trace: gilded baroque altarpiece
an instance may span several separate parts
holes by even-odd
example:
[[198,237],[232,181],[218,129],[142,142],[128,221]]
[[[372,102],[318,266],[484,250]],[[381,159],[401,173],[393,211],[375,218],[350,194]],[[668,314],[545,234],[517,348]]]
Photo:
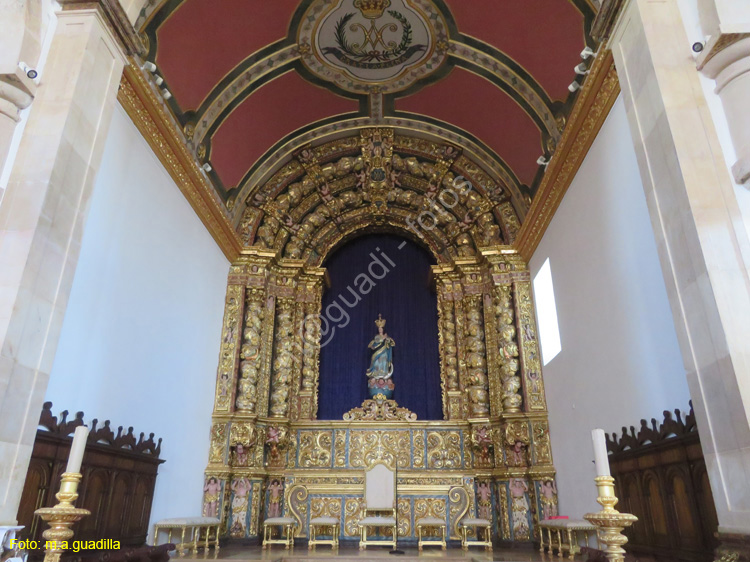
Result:
[[[307,536],[309,518],[322,515],[340,518],[342,539],[356,539],[363,510],[363,471],[370,463],[381,460],[397,469],[399,535],[414,539],[415,522],[426,515],[445,519],[451,538],[458,538],[457,524],[465,514],[492,519],[496,539],[525,542],[538,537],[538,520],[557,513],[557,499],[536,324],[528,268],[510,245],[520,225],[506,194],[459,147],[396,134],[392,128],[368,129],[317,147],[306,147],[247,198],[247,208],[237,226],[246,248],[231,267],[226,297],[204,499],[204,514],[221,517],[223,535],[234,538],[258,537],[264,517],[290,513],[297,521],[297,537]],[[323,263],[329,252],[360,233],[394,232],[424,244],[437,260],[432,272],[437,293],[443,421],[418,420],[394,403],[382,403],[378,409],[354,408],[341,421],[317,420],[320,341],[320,324],[316,322],[327,280]]]

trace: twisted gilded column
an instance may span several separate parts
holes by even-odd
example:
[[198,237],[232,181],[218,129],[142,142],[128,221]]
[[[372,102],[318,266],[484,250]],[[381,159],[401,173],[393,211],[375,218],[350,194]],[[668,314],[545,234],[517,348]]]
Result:
[[294,360],[293,330],[294,320],[293,316],[295,307],[293,299],[282,298],[276,300],[276,327],[274,341],[274,350],[273,367],[271,378],[269,412],[272,417],[286,418],[289,413],[289,401]]
[[482,308],[483,300],[481,295],[473,295],[464,299],[466,319],[465,332],[466,347],[467,391],[469,403],[469,416],[473,418],[480,418],[489,416],[489,398],[484,327]]
[[512,287],[508,285],[502,285],[494,288],[494,299],[493,297],[496,327],[498,337],[499,351],[500,375],[502,387],[502,396],[503,412],[512,413],[520,412],[523,400],[520,394],[521,384],[521,379],[518,373],[519,369],[519,352],[517,342],[517,334],[514,323],[514,309],[512,299]]
[[261,354],[262,322],[264,298],[264,290],[250,287],[246,292],[246,302],[244,318],[244,327],[240,352],[240,361],[236,405],[237,410],[242,412],[255,413],[258,399],[258,385],[261,368]]

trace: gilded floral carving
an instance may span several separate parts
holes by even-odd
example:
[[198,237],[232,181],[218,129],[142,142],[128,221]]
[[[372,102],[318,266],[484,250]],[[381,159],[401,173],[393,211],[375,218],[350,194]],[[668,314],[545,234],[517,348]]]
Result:
[[408,468],[411,463],[411,451],[409,431],[405,430],[382,431],[364,430],[351,430],[350,435],[350,466],[354,468],[364,468],[376,461],[384,461],[390,466],[396,466],[400,468]]
[[214,423],[212,427],[209,455],[209,463],[223,463],[225,454],[226,442],[226,437],[227,427],[226,423]]
[[418,418],[415,414],[406,408],[401,407],[393,400],[382,400],[366,399],[360,407],[355,408],[344,414],[343,419],[347,421],[414,421]]
[[[433,517],[447,521],[447,503],[445,499],[441,498],[414,498],[414,520],[416,522],[425,517]],[[441,533],[437,527],[427,527],[422,529],[422,535],[426,537],[439,537]]]
[[413,432],[413,464],[414,468],[424,468],[425,464],[425,436],[423,430],[418,430]]
[[306,468],[315,467],[329,467],[331,463],[332,454],[331,450],[332,446],[332,430],[322,430],[320,431],[303,431],[300,436],[299,457],[299,466]]
[[461,437],[459,431],[433,431],[427,433],[427,467],[433,469],[447,469],[445,468],[457,469],[461,468],[462,463],[461,446]]
[[359,521],[361,520],[364,507],[364,503],[362,499],[358,498],[345,498],[345,504],[344,535],[351,537],[359,536],[360,532],[359,527]]
[[505,227],[508,242],[512,244],[514,242],[521,227],[518,217],[513,207],[511,202],[506,202],[498,205],[498,211],[502,219],[502,223]]
[[551,464],[552,460],[548,422],[546,421],[534,421],[532,424],[532,430],[534,449],[534,457],[535,464]]
[[334,466],[338,468],[346,466],[346,430],[337,429],[335,432],[334,449],[335,458],[334,462]]

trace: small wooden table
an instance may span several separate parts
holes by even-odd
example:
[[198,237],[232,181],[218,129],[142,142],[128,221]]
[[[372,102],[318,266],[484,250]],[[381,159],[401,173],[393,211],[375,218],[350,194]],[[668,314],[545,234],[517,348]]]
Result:
[[[555,548],[557,548],[559,557],[563,557],[565,551],[567,551],[571,560],[581,551],[579,544],[580,537],[578,533],[583,533],[583,537],[588,545],[590,537],[592,533],[597,537],[597,547],[601,549],[595,525],[583,520],[561,519],[546,519],[539,522],[540,534],[540,552],[544,552],[546,546],[551,554]],[[544,535],[545,529],[547,532],[548,540],[545,544]],[[553,539],[553,532],[558,540]]]
[[[180,531],[180,543],[176,546],[179,556],[182,558],[187,550],[192,550],[196,556],[199,546],[201,531],[205,528],[204,554],[208,554],[208,550],[211,545],[211,532],[213,529],[213,545],[217,554],[219,550],[219,530],[220,520],[217,518],[205,517],[189,517],[185,518],[173,518],[160,520],[154,524],[153,537],[153,546],[157,545],[159,532],[163,530],[168,532],[168,542],[171,543],[174,530]],[[189,541],[186,542],[186,533],[189,533]]]

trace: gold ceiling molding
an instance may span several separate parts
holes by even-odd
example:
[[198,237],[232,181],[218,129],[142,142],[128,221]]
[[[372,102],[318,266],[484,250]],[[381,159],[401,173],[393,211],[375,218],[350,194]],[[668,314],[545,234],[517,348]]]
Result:
[[154,93],[135,62],[131,61],[125,68],[118,93],[118,100],[168,172],[229,261],[233,261],[239,256],[242,244],[212,186],[202,173],[197,163],[160,100]]
[[619,83],[611,51],[599,52],[570,115],[562,137],[552,158],[516,239],[515,246],[518,252],[528,261],[536,249],[561,201],[582,163],[616,99],[620,91]]

